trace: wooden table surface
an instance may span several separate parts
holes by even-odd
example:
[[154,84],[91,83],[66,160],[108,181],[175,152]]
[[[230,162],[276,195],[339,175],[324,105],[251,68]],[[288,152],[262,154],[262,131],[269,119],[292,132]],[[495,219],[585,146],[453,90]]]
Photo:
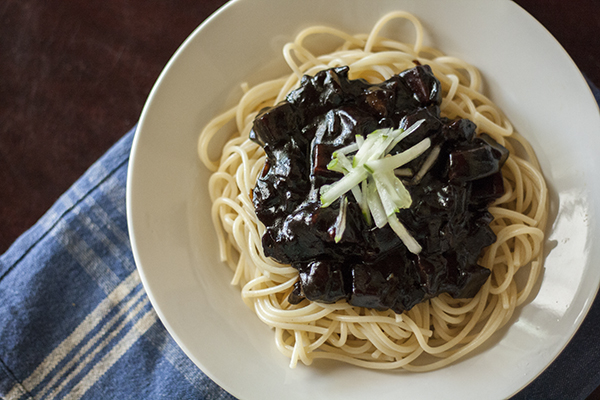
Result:
[[[5,0],[0,3],[0,253],[4,252],[18,236],[35,223],[63,192],[97,159],[136,123],[151,87],[172,54],[195,27],[225,2],[221,0],[124,1],[110,0],[95,2],[80,0]],[[584,74],[600,88],[600,0],[515,0],[526,10],[541,22],[564,47]],[[599,389],[589,398],[600,398]]]

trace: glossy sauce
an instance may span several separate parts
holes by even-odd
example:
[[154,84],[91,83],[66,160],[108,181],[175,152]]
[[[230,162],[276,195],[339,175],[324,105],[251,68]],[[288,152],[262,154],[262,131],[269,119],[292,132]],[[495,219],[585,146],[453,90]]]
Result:
[[[249,136],[263,147],[267,155],[267,161],[252,194],[257,216],[266,228],[262,241],[264,254],[281,263],[290,264],[298,270],[300,278],[289,298],[290,303],[298,303],[304,299],[328,303],[344,299],[353,305],[381,310],[390,309],[399,313],[427,299],[446,292],[456,298],[474,297],[491,272],[477,263],[483,248],[495,242],[495,236],[489,226],[493,216],[487,211],[488,204],[505,193],[500,169],[509,152],[486,135],[475,136],[475,125],[467,119],[450,120],[440,116],[441,86],[427,65],[418,65],[379,84],[371,84],[363,80],[349,80],[347,66],[319,72],[314,77],[304,76],[299,88],[289,94],[285,101],[259,113]],[[394,231],[387,225],[380,229],[368,224],[353,196],[349,194],[346,215],[346,227],[339,243],[334,242],[335,224],[340,205],[339,199],[327,208],[320,207],[319,188],[341,178],[342,174],[326,169],[334,150],[355,142],[355,135],[365,136],[379,128],[406,128],[422,118],[426,120],[418,129],[396,145],[390,154],[396,154],[429,137],[432,143],[430,149],[407,165],[414,173],[403,181],[412,196],[411,208],[399,210],[398,218],[423,248],[419,254],[410,253]],[[418,183],[414,177],[434,147],[440,150],[435,162]]]

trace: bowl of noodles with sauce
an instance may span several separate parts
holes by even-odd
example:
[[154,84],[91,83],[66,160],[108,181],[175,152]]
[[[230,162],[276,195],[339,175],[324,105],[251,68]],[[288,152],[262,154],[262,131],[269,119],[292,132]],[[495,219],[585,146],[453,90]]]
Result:
[[[584,79],[563,49],[532,17],[510,1],[316,1],[237,0],[227,4],[194,31],[169,62],[149,96],[134,139],[128,176],[127,213],[133,252],[144,286],[162,322],[187,355],[212,379],[237,398],[398,398],[508,398],[538,376],[566,346],[587,312],[597,292],[600,274],[591,264],[598,252],[592,241],[597,225],[598,189],[590,185],[599,170],[595,156],[600,147],[598,108]],[[312,226],[325,226],[323,232],[311,233]]]

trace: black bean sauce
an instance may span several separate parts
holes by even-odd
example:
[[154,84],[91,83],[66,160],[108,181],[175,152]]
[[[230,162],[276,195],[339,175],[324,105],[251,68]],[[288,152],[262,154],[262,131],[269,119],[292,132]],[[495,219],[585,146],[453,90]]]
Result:
[[[253,200],[257,216],[266,227],[262,242],[265,254],[281,263],[290,264],[299,271],[299,280],[289,298],[290,303],[298,303],[304,299],[327,303],[345,299],[352,305],[381,310],[390,309],[399,313],[427,299],[445,292],[456,298],[473,297],[491,273],[477,263],[483,248],[493,243],[496,238],[489,226],[493,216],[487,211],[488,204],[505,193],[500,169],[509,152],[487,135],[475,136],[476,126],[467,119],[450,120],[440,116],[441,87],[428,66],[418,65],[379,84],[371,84],[363,80],[348,80],[348,67],[330,69],[302,79],[300,87],[288,95],[286,101],[263,111],[256,117],[250,137],[263,147],[267,155],[267,161],[253,191]],[[337,181],[343,175],[326,169],[334,151],[355,141],[355,135],[365,136],[379,128],[407,128],[420,119],[425,120],[418,129],[396,145],[390,154],[401,152],[428,137],[432,144],[429,150],[406,166],[416,174],[435,147],[440,151],[434,164],[419,181],[413,176],[403,181],[412,196],[412,205],[398,213],[398,218],[422,247],[420,254],[411,254],[389,225],[380,229],[369,225],[352,195],[347,196],[346,227],[339,243],[334,240],[336,219],[339,212],[340,200],[325,208],[320,206],[319,187]]]

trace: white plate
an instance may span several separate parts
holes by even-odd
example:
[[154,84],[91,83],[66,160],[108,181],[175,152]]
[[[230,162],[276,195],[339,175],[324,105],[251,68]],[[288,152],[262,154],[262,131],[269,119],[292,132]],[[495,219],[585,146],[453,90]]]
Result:
[[[397,398],[476,399],[507,398],[536,377],[562,350],[581,323],[597,291],[600,275],[594,261],[600,259],[600,248],[594,238],[599,237],[600,189],[599,185],[600,119],[596,104],[586,82],[568,55],[541,25],[511,1],[437,0],[239,0],[228,4],[201,25],[180,48],[160,76],[144,108],[133,145],[127,186],[127,212],[133,252],[148,295],[163,323],[184,351],[204,372],[232,394],[243,399],[295,399],[318,398],[334,399]],[[239,84],[243,81],[254,83],[286,71],[280,53],[282,45],[303,27],[324,23],[353,32],[366,32],[384,12],[402,8],[421,18],[427,31],[426,43],[480,67],[486,84],[486,92],[505,112],[518,130],[530,140],[540,159],[551,190],[551,229],[547,244],[547,260],[537,296],[516,313],[510,326],[497,333],[485,349],[447,368],[429,373],[375,372],[330,362],[288,369],[288,360],[276,350],[271,331],[241,302],[238,289],[230,286],[231,272],[218,261],[217,245],[209,215],[210,206],[206,188],[209,174],[197,160],[196,143],[199,132],[209,119],[235,102],[240,93]]]

